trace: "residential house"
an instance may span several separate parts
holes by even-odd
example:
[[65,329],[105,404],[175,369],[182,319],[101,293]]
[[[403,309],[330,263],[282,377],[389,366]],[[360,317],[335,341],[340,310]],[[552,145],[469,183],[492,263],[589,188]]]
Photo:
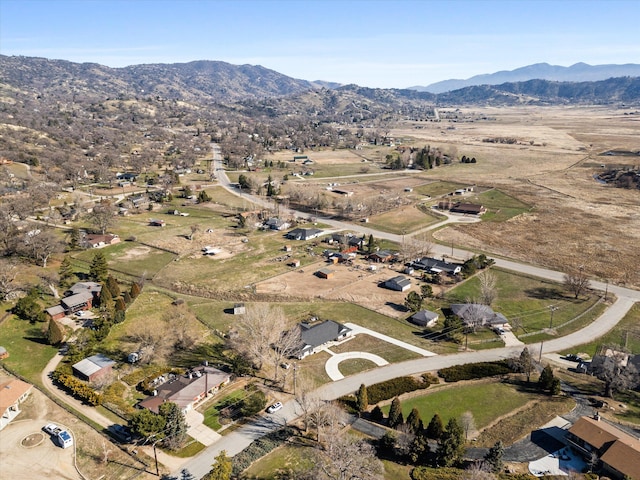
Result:
[[472,215],[481,215],[487,211],[483,206],[478,204],[462,203],[457,203],[450,207],[450,212],[455,213],[465,214]]
[[314,324],[304,322],[299,324],[301,340],[301,344],[297,356],[299,360],[309,355],[316,353],[333,342],[340,342],[353,334],[351,329],[339,323],[332,320],[327,320],[323,322]]
[[393,261],[396,257],[396,254],[386,250],[379,250],[379,251],[372,253],[367,256],[367,259],[376,263],[385,263]]
[[568,431],[565,438],[569,445],[575,448],[589,461],[593,454],[598,458],[602,468],[609,476],[621,480],[625,478],[634,479],[640,479],[640,440],[601,419],[597,413],[594,418],[584,416],[577,420]]
[[72,368],[74,375],[83,380],[90,382],[110,374],[113,366],[116,362],[103,354],[97,354],[80,361],[73,365]]
[[100,283],[87,281],[88,282],[78,282],[67,290],[59,305],[47,308],[45,311],[51,319],[56,320],[60,319],[67,315],[75,313],[79,311],[91,309],[94,303],[99,299],[102,287]]
[[[84,310],[88,310],[92,308],[93,296],[90,292],[86,291],[81,291],[81,292],[62,298],[60,304],[61,306],[67,314],[72,314],[79,311]],[[51,312],[46,312],[49,313],[51,316]]]
[[179,406],[183,413],[187,413],[208,397],[217,393],[220,388],[230,382],[231,378],[230,374],[209,366],[201,366],[190,371],[185,374],[173,378],[159,385],[156,389],[153,395],[146,398],[138,404],[139,407],[147,409],[158,414],[160,405],[166,402],[172,402]]
[[462,265],[454,263],[446,262],[444,259],[440,260],[430,257],[423,257],[411,263],[411,266],[417,269],[421,269],[433,274],[436,274],[444,272],[450,275],[456,275],[460,273],[462,269]]
[[131,203],[132,207],[138,209],[149,204],[149,198],[145,195],[132,195],[127,198],[127,200]]
[[298,240],[308,240],[319,237],[323,232],[322,230],[313,228],[296,228],[285,235],[287,239]]
[[287,222],[279,218],[275,217],[274,218],[270,218],[265,222],[265,226],[270,229],[273,230],[277,230],[279,231],[284,230],[290,227],[290,223]]
[[387,280],[383,285],[386,288],[397,291],[403,292],[407,290],[411,287],[411,282],[409,278],[400,275]]
[[437,313],[427,310],[422,310],[409,317],[409,321],[414,324],[419,326],[426,327],[431,327],[435,326],[439,317]]
[[113,234],[107,234],[103,235],[99,234],[86,234],[82,240],[82,246],[85,248],[99,248],[120,243],[120,236]]
[[0,430],[7,426],[20,412],[20,404],[25,401],[34,386],[18,379],[11,379],[0,383]]
[[450,305],[450,309],[453,314],[460,318],[465,325],[472,326],[505,326],[509,321],[500,313],[495,313],[490,306],[481,304],[471,303],[466,303],[464,304],[454,304]]

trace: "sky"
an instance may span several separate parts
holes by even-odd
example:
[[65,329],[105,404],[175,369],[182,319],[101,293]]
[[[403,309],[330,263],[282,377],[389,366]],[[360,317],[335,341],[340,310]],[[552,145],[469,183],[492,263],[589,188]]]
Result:
[[435,82],[455,78],[459,79],[544,62],[555,65],[569,66],[575,63],[604,64],[640,63],[640,0],[291,0],[0,0],[0,53],[95,63],[115,67],[147,63],[174,63],[198,60],[216,60],[238,65],[260,65],[291,77],[312,81],[321,80],[379,88],[402,88],[428,85]]

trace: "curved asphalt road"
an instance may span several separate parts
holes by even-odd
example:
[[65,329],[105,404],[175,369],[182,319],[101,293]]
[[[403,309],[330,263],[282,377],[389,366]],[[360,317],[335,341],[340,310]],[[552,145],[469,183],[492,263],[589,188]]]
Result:
[[[421,358],[388,365],[354,375],[322,386],[314,392],[317,397],[329,401],[351,393],[357,390],[361,384],[371,384],[391,379],[399,376],[417,374],[460,364],[500,360],[518,355],[523,349],[519,346]],[[223,450],[231,457],[245,448],[254,440],[296,419],[302,412],[294,399],[285,403],[283,408],[275,414],[259,418],[226,436],[183,465],[189,472],[198,478],[203,477],[210,469],[215,457]],[[563,337],[541,343],[529,345],[530,350],[536,354],[567,350],[601,336],[615,326],[626,314],[635,302],[640,302],[640,292],[638,291],[599,282],[591,282],[591,288],[604,291],[606,287],[613,294],[617,296],[616,302],[591,324],[579,331]],[[496,265],[503,268],[559,282],[563,281],[563,273],[508,260],[496,259]],[[378,231],[365,227],[325,218],[318,219],[337,228],[353,230],[398,242],[402,240],[402,236]],[[238,191],[230,186],[228,178],[222,167],[219,147],[213,145],[214,163],[220,184],[227,189],[237,195]],[[471,257],[472,253],[461,249],[454,249],[453,255],[459,258]],[[442,255],[451,253],[450,248],[437,245],[434,252]],[[241,196],[260,204],[269,203],[243,193]],[[297,216],[306,216],[303,212],[290,211]],[[179,477],[179,471],[173,474]]]

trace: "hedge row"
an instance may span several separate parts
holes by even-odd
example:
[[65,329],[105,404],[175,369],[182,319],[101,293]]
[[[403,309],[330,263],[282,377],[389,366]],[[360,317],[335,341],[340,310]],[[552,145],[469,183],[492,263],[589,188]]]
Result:
[[[412,480],[457,480],[461,478],[465,478],[465,471],[458,469],[449,467],[443,468],[417,467],[412,470],[410,475]],[[501,473],[496,476],[500,480],[534,480],[537,478],[530,474],[524,473],[506,474],[508,473]],[[589,480],[589,476],[585,475],[585,479]]]
[[84,401],[90,405],[95,406],[102,404],[103,400],[103,396],[95,391],[87,384],[71,375],[65,374],[54,370],[52,379],[66,389],[76,397]]
[[282,444],[295,434],[295,430],[290,427],[285,427],[274,431],[252,442],[249,446],[233,457],[233,472],[234,478],[251,465],[252,463],[266,455]]
[[455,382],[463,380],[477,379],[481,378],[507,374],[513,372],[508,360],[502,360],[493,362],[484,362],[469,364],[459,365],[442,369],[437,373],[447,382]]
[[380,401],[387,400],[408,392],[428,388],[430,384],[438,383],[438,379],[429,374],[423,374],[421,380],[410,376],[399,377],[383,382],[367,386],[367,390],[368,404],[373,405],[379,403]]

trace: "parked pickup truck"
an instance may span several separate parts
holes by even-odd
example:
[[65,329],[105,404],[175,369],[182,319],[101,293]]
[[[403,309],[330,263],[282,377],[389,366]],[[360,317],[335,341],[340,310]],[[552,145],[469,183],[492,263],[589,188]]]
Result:
[[53,423],[49,423],[43,427],[43,430],[51,436],[54,437],[59,446],[64,449],[73,446],[73,438],[69,432],[65,430]]

